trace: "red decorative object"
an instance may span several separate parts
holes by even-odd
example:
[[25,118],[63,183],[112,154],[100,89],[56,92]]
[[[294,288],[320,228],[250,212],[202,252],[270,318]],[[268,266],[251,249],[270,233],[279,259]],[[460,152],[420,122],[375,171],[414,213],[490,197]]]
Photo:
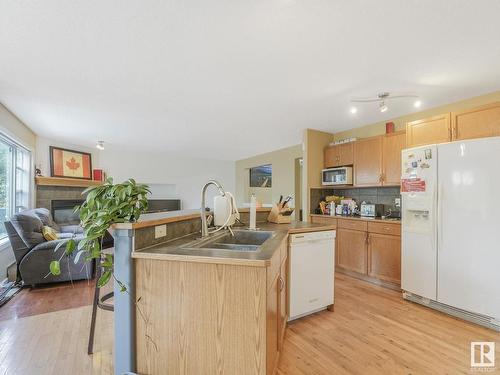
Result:
[[389,134],[394,132],[395,130],[395,124],[393,122],[390,122],[386,123],[386,134]]
[[98,181],[104,181],[104,174],[102,169],[94,169],[93,172],[93,180]]

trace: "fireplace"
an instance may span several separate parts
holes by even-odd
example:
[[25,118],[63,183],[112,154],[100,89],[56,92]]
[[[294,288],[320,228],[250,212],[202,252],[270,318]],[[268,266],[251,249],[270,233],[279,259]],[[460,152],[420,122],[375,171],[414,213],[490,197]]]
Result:
[[74,207],[82,204],[85,200],[77,200],[75,199],[71,200],[68,199],[64,200],[51,200],[51,206],[52,216],[55,222],[63,225],[78,224],[80,223],[79,214],[74,212]]

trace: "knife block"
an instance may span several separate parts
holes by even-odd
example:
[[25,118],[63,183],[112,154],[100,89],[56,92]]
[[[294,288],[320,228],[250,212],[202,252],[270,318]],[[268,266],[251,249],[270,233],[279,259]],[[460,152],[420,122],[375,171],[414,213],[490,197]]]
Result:
[[287,224],[291,223],[291,215],[293,212],[295,210],[288,207],[283,207],[279,204],[274,204],[268,216],[267,221],[272,223],[283,224]]

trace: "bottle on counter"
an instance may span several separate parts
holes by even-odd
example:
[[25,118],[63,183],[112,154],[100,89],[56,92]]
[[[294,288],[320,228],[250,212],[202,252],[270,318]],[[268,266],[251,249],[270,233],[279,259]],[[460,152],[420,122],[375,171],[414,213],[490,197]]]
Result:
[[336,213],[335,208],[335,204],[332,200],[329,204],[329,215],[331,216],[335,216]]

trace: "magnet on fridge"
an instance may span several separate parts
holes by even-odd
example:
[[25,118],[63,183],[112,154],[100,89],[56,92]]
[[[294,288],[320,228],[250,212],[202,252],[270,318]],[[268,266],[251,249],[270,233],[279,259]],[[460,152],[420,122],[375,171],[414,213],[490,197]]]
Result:
[[432,150],[430,149],[426,149],[425,152],[425,159],[432,159]]
[[413,162],[412,162],[411,166],[412,164],[412,168],[417,168],[418,167],[418,163],[415,161]]

